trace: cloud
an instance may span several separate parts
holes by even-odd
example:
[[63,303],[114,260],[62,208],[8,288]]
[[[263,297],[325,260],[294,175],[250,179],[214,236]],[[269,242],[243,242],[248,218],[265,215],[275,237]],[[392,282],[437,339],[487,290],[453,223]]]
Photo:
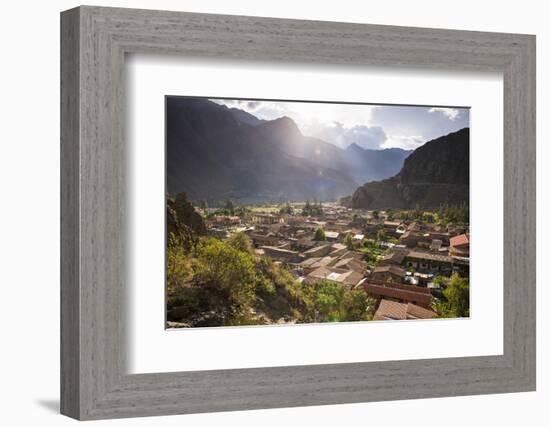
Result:
[[378,126],[357,125],[349,127],[345,127],[343,123],[334,121],[328,125],[323,125],[316,123],[315,125],[303,130],[304,134],[318,138],[344,148],[354,143],[366,149],[379,149],[387,138],[386,134],[382,128]]
[[340,147],[345,148],[353,143],[367,149],[381,149],[395,147],[406,149],[415,149],[427,141],[460,129],[469,126],[469,108],[459,108],[397,105],[343,104],[324,102],[275,101],[255,100],[215,99],[217,103],[241,109],[250,113],[261,119],[272,120],[285,116],[292,118],[305,136],[315,137]]
[[413,150],[424,144],[427,140],[425,138],[419,135],[408,136],[402,135],[389,135],[382,148],[400,148],[408,150]]
[[246,105],[247,105],[248,109],[253,110],[254,110],[260,107],[261,103],[257,101],[248,101]]
[[460,110],[459,109],[451,108],[433,107],[428,110],[429,113],[434,113],[439,112],[446,116],[449,120],[453,121],[459,118],[460,114]]

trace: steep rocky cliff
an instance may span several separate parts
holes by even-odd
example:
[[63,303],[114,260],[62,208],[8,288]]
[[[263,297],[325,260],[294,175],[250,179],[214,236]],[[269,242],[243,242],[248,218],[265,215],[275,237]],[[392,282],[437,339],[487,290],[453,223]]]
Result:
[[422,208],[434,208],[444,204],[460,204],[469,200],[469,129],[465,128],[458,131],[430,141],[414,151],[405,161],[401,170],[397,175],[382,181],[369,182],[358,188],[346,202],[355,208],[374,209],[404,209],[418,206]]

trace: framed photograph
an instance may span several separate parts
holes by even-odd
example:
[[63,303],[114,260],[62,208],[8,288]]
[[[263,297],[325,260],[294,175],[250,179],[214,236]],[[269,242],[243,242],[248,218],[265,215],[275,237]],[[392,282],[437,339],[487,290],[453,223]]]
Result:
[[81,420],[360,402],[535,390],[535,36],[527,35],[367,25],[83,6],[61,13],[61,160],[62,164],[61,413]]

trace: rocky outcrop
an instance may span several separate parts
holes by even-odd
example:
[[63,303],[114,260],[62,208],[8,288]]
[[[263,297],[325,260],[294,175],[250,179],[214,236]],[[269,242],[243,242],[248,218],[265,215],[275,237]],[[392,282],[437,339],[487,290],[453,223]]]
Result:
[[465,128],[458,131],[428,142],[413,152],[405,161],[403,167],[399,173],[393,177],[382,181],[370,182],[358,188],[353,194],[349,203],[353,208],[374,209],[403,209],[416,207],[425,208],[436,208],[443,204],[461,204],[469,201],[469,129]]

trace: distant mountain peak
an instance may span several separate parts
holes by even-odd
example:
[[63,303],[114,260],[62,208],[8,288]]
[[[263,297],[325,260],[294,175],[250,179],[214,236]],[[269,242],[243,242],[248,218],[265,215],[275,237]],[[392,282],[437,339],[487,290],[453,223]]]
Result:
[[265,121],[262,125],[262,127],[270,132],[278,132],[288,137],[303,137],[302,133],[293,119],[287,116],[283,116],[273,120]]
[[294,120],[288,116],[284,116],[280,117],[273,120],[271,122],[279,125],[291,128],[298,130],[298,127]]
[[256,126],[265,122],[266,121],[258,118],[254,115],[244,110],[232,106],[229,110],[233,116],[238,122],[253,126]]
[[357,144],[358,143],[353,142],[355,143],[351,143],[346,149],[346,150],[353,151],[357,151],[361,152],[365,149]]

